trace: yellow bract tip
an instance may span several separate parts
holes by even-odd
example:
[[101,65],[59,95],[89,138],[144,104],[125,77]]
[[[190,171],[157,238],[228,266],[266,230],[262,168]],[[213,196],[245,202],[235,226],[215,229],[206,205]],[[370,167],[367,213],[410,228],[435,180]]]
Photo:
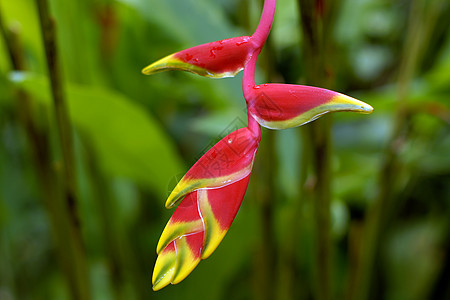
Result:
[[177,260],[176,251],[165,251],[158,256],[154,269],[152,279],[153,287],[151,288],[155,291],[159,290],[171,283],[175,273],[176,262]]
[[191,72],[197,74],[201,76],[216,78],[228,77],[231,75],[227,73],[219,74],[207,71],[208,70],[192,64],[184,62],[175,56],[176,53],[165,57],[157,61],[146,67],[142,70],[142,74],[149,75],[169,70],[178,70]]
[[154,74],[160,72],[171,69],[180,69],[179,65],[184,63],[176,58],[175,58],[173,54],[168,56],[167,56],[151,64],[143,69],[142,72],[143,74],[148,75]]
[[346,95],[342,94],[337,94],[337,95],[333,97],[331,101],[326,104],[330,109],[330,111],[348,111],[361,113],[365,114],[369,114],[373,112],[373,107],[366,103]]
[[187,180],[183,177],[171,193],[166,201],[165,206],[168,210],[169,209],[176,205],[181,199],[183,197],[190,192],[191,192],[202,186],[202,182],[199,180]]

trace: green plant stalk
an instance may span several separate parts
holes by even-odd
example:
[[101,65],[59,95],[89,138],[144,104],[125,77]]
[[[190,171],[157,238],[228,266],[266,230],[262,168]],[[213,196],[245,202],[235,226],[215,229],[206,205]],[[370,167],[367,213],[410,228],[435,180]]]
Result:
[[[270,130],[266,130],[260,146],[258,156],[260,161],[265,162],[260,166],[256,168],[260,168],[258,179],[258,208],[260,212],[262,229],[263,234],[259,242],[257,254],[255,258],[254,294],[256,299],[273,299],[275,296],[273,285],[275,281],[276,247],[274,239],[274,215],[275,207],[274,203],[276,186],[275,181],[276,176],[275,173],[276,158],[275,151],[275,132]],[[271,59],[273,56],[270,35],[266,42],[259,60],[261,66],[266,72],[268,79],[273,76],[273,63]],[[265,1],[258,1],[263,5]]]
[[[288,220],[283,228],[289,238],[278,245],[274,244],[272,248],[276,253],[271,254],[279,259],[270,261],[278,267],[272,269],[272,273],[276,272],[276,276],[272,276],[272,286],[275,282],[276,289],[272,288],[276,294],[271,294],[272,298],[287,299],[293,299],[295,294],[299,294],[295,291],[297,286],[294,280],[298,265],[297,262],[296,248],[299,236],[299,227],[302,221],[300,217],[301,206],[302,202],[296,199]],[[268,194],[268,201],[272,202],[282,193],[276,183],[277,174],[277,170],[276,166],[278,165],[276,149],[276,136],[277,132],[273,130],[266,130],[264,135],[263,144],[260,151],[268,154],[264,160],[266,164],[266,172],[268,176],[265,180],[271,190]],[[276,55],[273,44],[274,31],[269,36],[263,49],[260,55],[261,66],[266,70],[267,77],[266,82],[277,82],[279,77],[277,73],[275,61]],[[276,205],[272,205],[266,209],[276,211]],[[267,149],[266,153],[263,149]],[[272,228],[275,225],[271,224]]]
[[90,294],[88,270],[82,238],[80,223],[77,212],[77,206],[75,175],[74,158],[72,135],[72,130],[64,95],[61,68],[59,62],[59,54],[57,50],[57,40],[54,22],[50,15],[48,4],[46,0],[36,0],[39,16],[42,35],[46,56],[50,80],[58,132],[59,142],[61,149],[63,161],[62,167],[63,175],[62,183],[63,191],[63,202],[58,199],[51,200],[62,203],[51,203],[52,208],[56,207],[59,209],[53,209],[53,214],[61,214],[68,219],[61,218],[57,224],[64,224],[67,230],[67,235],[57,242],[63,243],[67,243],[70,248],[71,261],[69,273],[70,273],[71,292],[74,299],[90,299]]
[[254,291],[255,299],[275,299],[273,284],[275,280],[275,271],[276,253],[273,228],[274,220],[274,206],[273,202],[275,198],[274,169],[274,162],[275,156],[273,144],[274,136],[274,132],[270,131],[266,131],[262,140],[258,156],[258,160],[267,162],[259,166],[255,166],[259,171],[255,173],[258,183],[257,194],[258,204],[257,202],[260,218],[262,235],[258,243],[254,263],[255,268],[254,285]]
[[[72,294],[78,298],[78,287],[76,283],[76,279],[72,270],[76,270],[73,252],[76,248],[72,246],[73,240],[66,241],[67,237],[70,236],[69,216],[63,202],[59,200],[62,198],[58,183],[58,178],[52,167],[48,137],[45,129],[42,123],[40,127],[33,118],[32,107],[32,102],[30,96],[24,91],[18,88],[17,95],[17,109],[22,127],[24,128],[33,160],[38,181],[39,181],[44,200],[44,204],[47,210],[50,219],[52,234],[55,240],[58,258],[63,269],[68,279],[68,283]],[[4,40],[9,53],[11,64],[13,69],[19,71],[26,71],[26,65],[21,44],[17,32],[13,30],[8,31],[4,26],[1,11],[0,14],[0,32]]]
[[4,24],[2,10],[0,5],[0,33],[4,41],[11,63],[13,70],[25,70],[25,63],[24,59],[22,55],[18,55],[20,46],[20,44],[15,31],[11,29],[7,30]]
[[397,107],[394,127],[387,147],[384,154],[383,163],[379,175],[379,193],[372,208],[369,210],[367,219],[361,239],[357,268],[349,299],[369,299],[370,291],[376,262],[382,240],[382,233],[386,225],[392,217],[394,210],[398,203],[398,174],[402,166],[400,154],[402,147],[407,141],[409,133],[410,118],[407,106],[410,86],[417,67],[420,63],[436,21],[438,17],[442,1],[433,1],[427,9],[425,0],[415,0],[412,4],[409,17],[407,34],[404,46],[401,65],[399,71],[397,89]]
[[90,177],[91,177],[89,181],[92,183],[93,197],[98,201],[97,205],[98,205],[97,211],[101,212],[99,218],[100,218],[104,242],[105,256],[108,257],[108,263],[111,280],[111,286],[114,293],[114,298],[118,300],[122,299],[126,299],[125,289],[124,289],[126,264],[124,263],[123,246],[128,244],[121,242],[123,235],[122,230],[116,226],[117,215],[115,208],[115,204],[112,198],[108,184],[98,167],[92,150],[87,146],[86,156],[86,163]]
[[[308,222],[303,213],[303,209],[310,203],[311,197],[306,186],[306,182],[308,175],[311,153],[309,153],[310,147],[303,147],[301,152],[300,167],[300,177],[298,187],[298,198],[292,199],[292,207],[288,216],[286,216],[287,220],[284,228],[285,236],[289,237],[280,246],[279,261],[279,276],[278,293],[279,299],[306,299],[311,292],[307,288],[307,283],[304,277],[299,277],[298,266],[309,263],[298,259],[298,252],[300,233],[305,230],[301,227],[309,227],[304,223]],[[301,257],[307,257],[311,251],[311,244],[307,245],[302,245],[301,251],[302,253]],[[309,140],[306,127],[300,128],[301,140]]]
[[[333,294],[332,273],[332,245],[330,228],[331,224],[330,206],[331,202],[331,150],[332,146],[331,139],[331,132],[332,120],[328,115],[319,120],[312,122],[307,130],[311,149],[312,173],[315,183],[313,193],[316,237],[316,272],[315,289],[316,299],[322,300],[331,299]],[[303,46],[304,60],[306,67],[306,84],[332,88],[332,79],[329,75],[331,66],[329,62],[332,56],[329,51],[332,41],[331,27],[340,1],[298,0],[303,38]],[[305,195],[304,190],[300,194]]]
[[76,216],[75,203],[75,184],[74,159],[72,135],[72,130],[63,88],[63,83],[61,69],[59,62],[59,54],[57,50],[57,44],[54,20],[50,17],[47,0],[36,0],[38,8],[42,34],[50,80],[56,119],[58,130],[59,140],[62,152],[63,162],[63,168],[65,183],[67,198],[73,219],[72,221],[77,224],[79,221]]
[[317,234],[317,255],[316,259],[317,267],[317,283],[316,290],[318,299],[331,299],[331,285],[332,247],[330,230],[331,224],[330,208],[331,196],[330,157],[331,141],[330,135],[331,121],[328,117],[310,127],[310,129],[313,152],[313,172],[315,173],[316,183],[314,190],[314,211]]
[[[108,258],[108,262],[115,299],[119,300],[124,299],[144,298],[147,293],[147,288],[138,274],[138,268],[130,247],[130,242],[128,239],[123,226],[119,226],[120,222],[116,222],[120,218],[115,199],[113,197],[109,183],[99,166],[94,152],[91,147],[86,147],[86,152],[85,159],[92,185],[93,195],[97,202],[97,209],[100,213],[100,218],[103,234],[105,254]],[[128,281],[133,282],[133,286],[127,286]]]

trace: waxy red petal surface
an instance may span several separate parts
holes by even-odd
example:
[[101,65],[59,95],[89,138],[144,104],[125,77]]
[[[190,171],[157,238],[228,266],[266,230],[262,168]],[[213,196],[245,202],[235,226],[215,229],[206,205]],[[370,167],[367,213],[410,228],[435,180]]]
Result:
[[242,36],[241,37],[237,37],[204,44],[181,51],[175,54],[174,57],[177,58],[186,63],[194,65],[207,70],[212,73],[222,73],[233,72],[242,69],[251,56],[254,50],[254,46],[249,36]]
[[335,96],[339,94],[337,93],[326,89],[308,86],[284,84],[262,84],[254,87],[254,96],[249,101],[249,109],[251,113],[265,120],[272,121],[281,121],[291,119],[297,116],[329,101]]
[[184,178],[186,179],[196,179],[220,177],[232,174],[241,171],[246,168],[251,168],[260,139],[260,137],[255,137],[248,128],[241,128],[231,133],[222,139],[204,154],[192,167],[186,174]]
[[241,180],[229,185],[225,186],[221,188],[213,189],[208,190],[208,201],[211,208],[214,216],[219,225],[222,230],[228,230],[232,223],[240,207],[248,185],[250,175]]

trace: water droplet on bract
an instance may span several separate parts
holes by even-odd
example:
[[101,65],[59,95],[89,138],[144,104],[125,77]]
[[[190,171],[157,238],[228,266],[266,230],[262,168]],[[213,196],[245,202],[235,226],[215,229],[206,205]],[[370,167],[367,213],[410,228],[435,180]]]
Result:
[[210,51],[210,57],[216,58],[216,53],[218,50],[222,50],[223,48],[223,46],[219,46],[221,47],[213,47]]

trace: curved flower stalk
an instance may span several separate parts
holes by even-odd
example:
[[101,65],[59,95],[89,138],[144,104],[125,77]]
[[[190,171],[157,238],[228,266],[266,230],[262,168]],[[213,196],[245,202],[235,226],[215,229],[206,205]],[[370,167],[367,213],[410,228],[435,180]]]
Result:
[[254,160],[260,140],[260,130],[254,131],[246,127],[237,130],[225,137],[209,150],[187,173],[178,184],[166,202],[166,207],[171,207],[184,196],[165,228],[158,243],[157,250],[158,256],[155,266],[152,279],[154,290],[159,290],[170,283],[175,284],[183,280],[197,265],[201,259],[205,259],[210,256],[222,240],[235,217],[245,194]]
[[268,84],[256,85],[254,80],[255,76],[255,70],[257,58],[261,49],[257,49],[251,58],[244,69],[243,82],[243,92],[247,105],[248,113],[262,126],[272,129],[285,129],[300,126],[310,122],[329,112],[348,111],[363,113],[370,113],[374,110],[370,105],[346,95],[322,88],[301,85],[283,84]]
[[364,113],[370,113],[374,110],[370,105],[358,100],[340,93],[321,88],[301,85],[281,84],[264,84],[254,86],[246,99],[249,112],[257,121],[262,126],[272,129],[285,129],[300,126],[312,121],[329,112],[346,111]]
[[144,74],[151,74],[172,69],[188,71],[207,77],[220,78],[233,76],[243,69],[243,93],[247,104],[248,126],[237,130],[223,138],[198,160],[179,182],[167,199],[165,206],[169,208],[179,204],[166,226],[160,238],[157,248],[158,257],[155,266],[152,279],[154,290],[159,290],[170,283],[174,284],[178,283],[188,276],[201,260],[210,256],[222,240],[236,215],[244,196],[261,136],[260,125],[273,129],[283,129],[302,125],[314,120],[326,113],[337,111],[349,111],[369,113],[373,110],[370,105],[342,94],[328,90],[309,86],[282,84],[269,84],[255,85],[255,67],[258,56],[267,38],[271,28],[277,0],[266,0],[259,25],[252,36],[237,37],[201,45],[172,54],[142,69]]

